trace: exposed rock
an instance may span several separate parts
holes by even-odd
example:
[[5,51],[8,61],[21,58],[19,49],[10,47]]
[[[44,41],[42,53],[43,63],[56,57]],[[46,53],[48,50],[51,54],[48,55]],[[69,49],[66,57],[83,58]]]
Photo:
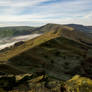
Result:
[[84,77],[79,77],[81,76],[77,75],[75,76],[71,79],[66,82],[65,84],[66,92],[92,92],[92,80],[88,78]]

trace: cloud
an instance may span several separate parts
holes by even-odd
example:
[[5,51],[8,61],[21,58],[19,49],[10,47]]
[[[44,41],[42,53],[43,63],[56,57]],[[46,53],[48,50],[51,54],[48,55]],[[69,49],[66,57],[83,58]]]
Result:
[[73,23],[78,23],[86,25],[92,25],[92,0],[0,0],[0,26],[4,26],[25,25],[32,25],[36,26],[51,22],[56,23],[64,24]]

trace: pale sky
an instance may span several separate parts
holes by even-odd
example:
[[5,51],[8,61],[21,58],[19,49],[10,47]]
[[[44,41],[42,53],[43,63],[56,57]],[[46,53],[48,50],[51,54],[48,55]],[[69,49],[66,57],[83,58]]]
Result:
[[47,23],[51,23],[64,24],[68,24],[72,23],[79,24],[88,25],[92,25],[92,0],[0,0],[0,26],[38,26],[43,25]]

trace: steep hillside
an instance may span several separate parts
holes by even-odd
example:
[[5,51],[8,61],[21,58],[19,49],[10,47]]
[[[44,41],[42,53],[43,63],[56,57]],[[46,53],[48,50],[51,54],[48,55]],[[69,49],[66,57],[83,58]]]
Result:
[[[18,46],[13,46],[15,47],[11,46],[13,47],[11,48],[4,53],[1,53],[0,56],[1,54],[0,60],[2,57],[2,61],[4,61],[3,58],[6,59],[5,61],[14,56],[16,56],[18,54],[28,50],[31,48],[32,48],[46,42],[52,39],[56,39],[61,37],[64,38],[70,41],[72,41],[74,40],[71,40],[71,36],[70,39],[70,40],[66,38],[68,38],[67,35],[67,34],[71,34],[71,31],[77,31],[75,30],[74,30],[71,28],[64,26],[63,25],[60,29],[56,30],[51,30],[51,31],[44,34],[31,40],[23,42],[24,44],[21,45],[17,47]],[[57,46],[59,45],[57,44],[56,44]],[[65,45],[64,43],[63,45]],[[11,54],[12,52],[12,56]],[[6,58],[7,56],[7,59]]]
[[[91,33],[90,35],[88,30],[90,30],[86,27],[81,25],[72,24],[66,25],[52,24],[48,24],[46,25],[45,25],[34,30],[33,32],[37,33],[41,32],[39,33],[44,33],[52,31],[55,31],[62,30],[61,34],[63,34],[61,35],[69,39],[82,43],[87,45],[92,46],[92,35]],[[65,30],[64,28],[65,26]],[[63,31],[62,29],[63,27]],[[68,31],[69,30],[71,31]]]
[[67,80],[71,78],[73,76],[77,74],[84,75],[86,75],[87,74],[84,68],[83,66],[82,68],[82,62],[84,61],[84,57],[86,56],[88,49],[88,47],[87,46],[75,41],[68,39],[68,37],[65,38],[63,32],[67,33],[71,33],[72,31],[76,31],[71,28],[64,26],[63,27],[57,30],[52,30],[49,32],[45,33],[45,34],[31,40],[27,41],[25,41],[22,45],[16,46],[13,47],[3,53],[0,53],[0,61],[3,61],[0,63],[4,63],[15,66],[16,67],[19,69],[23,70],[28,73],[31,73],[37,71],[43,71],[41,70],[47,71],[45,72],[49,74],[48,75],[53,77],[56,78],[63,80]]

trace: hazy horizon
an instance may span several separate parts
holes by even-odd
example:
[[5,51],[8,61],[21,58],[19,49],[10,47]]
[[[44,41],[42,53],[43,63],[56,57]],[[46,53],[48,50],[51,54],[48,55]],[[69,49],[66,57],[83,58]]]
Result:
[[[34,25],[33,26],[29,25],[16,25],[14,26],[15,25],[4,26],[0,26],[0,28],[7,27],[39,27],[43,26],[47,24],[57,24],[59,23],[46,23],[38,26]],[[79,24],[71,23],[69,24],[79,25],[88,26],[92,26],[92,25],[87,25]],[[66,24],[58,24],[60,25],[70,25],[66,23]]]

